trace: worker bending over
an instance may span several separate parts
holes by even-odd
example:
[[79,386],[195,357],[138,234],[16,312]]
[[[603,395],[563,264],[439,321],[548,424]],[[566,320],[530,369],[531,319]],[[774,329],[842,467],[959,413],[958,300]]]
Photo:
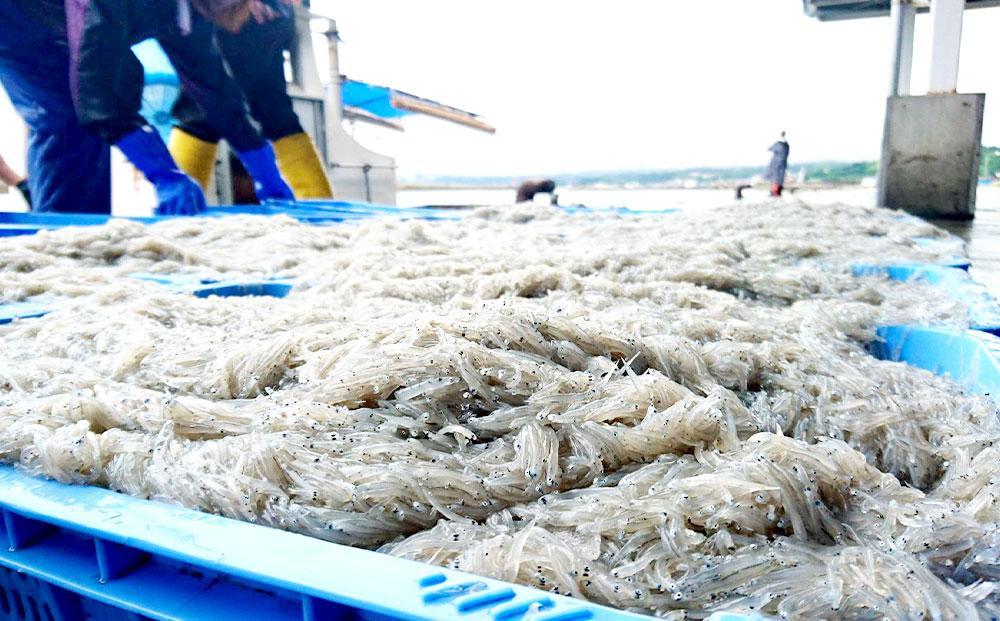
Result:
[[208,122],[228,141],[255,182],[256,193],[261,200],[294,198],[278,170],[273,149],[252,126],[246,114],[242,94],[225,67],[215,42],[212,22],[232,32],[238,32],[250,17],[250,0],[65,0],[73,88],[79,117],[84,126],[95,128],[107,142],[116,145],[156,188],[159,201],[158,214],[193,214],[205,209],[205,200],[201,188],[178,168],[158,133],[139,115],[144,78],[143,68],[130,46],[148,38],[156,38],[174,66],[185,89],[203,111]]
[[515,203],[532,202],[537,194],[543,194],[548,193],[550,196],[550,202],[553,206],[557,204],[557,198],[555,194],[556,184],[552,179],[545,179],[543,180],[533,180],[525,181],[518,187],[515,200]]
[[[287,0],[251,0],[252,18],[239,32],[217,31],[217,41],[231,73],[246,99],[252,116],[258,123],[265,138],[272,141],[280,170],[298,199],[333,198],[325,168],[310,137],[304,131],[288,94],[284,66],[284,51],[292,48],[295,40],[294,10]],[[204,190],[208,188],[216,159],[217,145],[222,135],[198,105],[186,86],[172,110],[177,123],[171,134],[169,149],[179,166],[199,183]]]
[[17,187],[25,187],[33,210],[41,212],[111,213],[110,151],[108,146],[97,133],[80,125],[74,107],[70,84],[70,59],[66,42],[66,24],[63,0],[0,0],[0,82],[28,129],[27,164],[28,180]]

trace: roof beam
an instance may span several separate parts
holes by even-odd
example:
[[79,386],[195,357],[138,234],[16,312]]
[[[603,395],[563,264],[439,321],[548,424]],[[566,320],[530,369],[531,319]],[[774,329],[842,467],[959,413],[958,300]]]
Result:
[[890,18],[892,23],[893,41],[889,96],[909,95],[912,70],[916,8],[915,4],[909,0],[892,0]]
[[[805,14],[823,21],[831,21],[877,17],[889,15],[890,11],[890,0],[803,0],[803,6]],[[972,9],[996,7],[1000,6],[1000,0],[967,0],[965,8]],[[913,0],[913,4],[919,12],[924,13],[928,11],[933,3],[932,0]]]
[[392,106],[399,109],[423,114],[489,133],[496,133],[496,128],[484,121],[476,115],[448,106],[399,92],[392,92]]

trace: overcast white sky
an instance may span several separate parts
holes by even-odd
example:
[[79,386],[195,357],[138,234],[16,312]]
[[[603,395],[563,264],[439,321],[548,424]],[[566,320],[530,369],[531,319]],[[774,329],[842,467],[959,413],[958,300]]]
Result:
[[[449,0],[313,0],[314,9],[336,19],[342,37],[341,70],[354,78],[389,85],[481,113],[499,129],[492,137],[427,119],[407,119],[407,134],[367,130],[357,136],[395,156],[402,174],[539,174],[571,171],[765,163],[765,150],[779,129],[788,130],[793,161],[877,159],[888,79],[890,39],[888,18],[823,24],[804,16],[800,0],[511,0],[489,2]],[[985,143],[1000,144],[1000,8],[966,12],[959,91],[988,93]],[[918,17],[913,93],[926,91],[930,42],[930,18]]]

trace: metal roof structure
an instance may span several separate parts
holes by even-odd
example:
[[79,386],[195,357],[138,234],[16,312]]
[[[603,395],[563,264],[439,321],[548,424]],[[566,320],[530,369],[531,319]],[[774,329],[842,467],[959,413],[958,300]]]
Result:
[[[344,79],[342,83],[342,100],[345,107],[349,107],[353,111],[362,110],[378,118],[389,120],[415,113],[423,114],[489,133],[495,133],[496,129],[485,121],[477,114],[389,87],[375,85],[351,79]],[[359,120],[369,120],[361,117],[355,117]]]
[[[803,6],[806,14],[822,21],[831,21],[886,16],[890,13],[890,0],[803,0]],[[1000,0],[966,0],[966,9],[997,7],[1000,6]],[[930,4],[929,0],[914,0],[913,4],[917,6],[917,10],[921,12],[928,11]]]

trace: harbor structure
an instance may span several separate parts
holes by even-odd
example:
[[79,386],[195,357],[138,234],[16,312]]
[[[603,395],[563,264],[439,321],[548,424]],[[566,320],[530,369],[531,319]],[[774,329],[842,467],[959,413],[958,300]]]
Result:
[[[956,91],[961,52],[962,24],[965,10],[1000,6],[999,0],[803,0],[805,13],[822,21],[828,21],[889,16],[891,25],[890,74],[878,183],[878,201],[880,205],[903,209],[918,215],[941,218],[970,219],[974,216],[985,98],[983,93],[963,94]],[[915,21],[918,13],[928,13],[932,21],[931,60],[928,93],[912,94],[911,84]]]

